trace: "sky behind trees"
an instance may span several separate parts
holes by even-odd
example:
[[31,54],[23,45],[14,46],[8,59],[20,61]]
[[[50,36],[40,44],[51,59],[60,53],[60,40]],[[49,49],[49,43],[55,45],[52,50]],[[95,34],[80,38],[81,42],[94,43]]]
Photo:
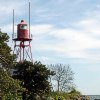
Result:
[[[100,86],[99,88],[100,80],[100,29],[100,2],[99,0],[23,0],[25,1],[17,0],[0,0],[0,27],[2,31],[3,32],[7,32],[10,37],[12,36],[12,14],[13,8],[15,11],[15,30],[18,23],[19,23],[21,19],[24,19],[27,24],[28,22],[28,2],[30,1],[31,3],[31,33],[33,36],[33,40],[31,44],[32,46],[33,59],[36,60],[40,61],[45,64],[54,64],[58,63],[69,64],[75,74],[75,83],[77,86],[78,90],[82,92],[84,94],[99,94],[100,92]],[[10,38],[9,45],[13,48],[12,40]]]

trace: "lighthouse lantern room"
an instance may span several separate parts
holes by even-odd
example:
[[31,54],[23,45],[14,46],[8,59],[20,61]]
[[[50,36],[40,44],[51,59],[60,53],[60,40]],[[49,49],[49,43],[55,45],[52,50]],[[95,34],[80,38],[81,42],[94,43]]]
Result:
[[24,20],[20,20],[22,21],[17,25],[17,37],[19,40],[22,39],[28,39],[29,38],[28,33],[28,27],[26,23],[25,24]]

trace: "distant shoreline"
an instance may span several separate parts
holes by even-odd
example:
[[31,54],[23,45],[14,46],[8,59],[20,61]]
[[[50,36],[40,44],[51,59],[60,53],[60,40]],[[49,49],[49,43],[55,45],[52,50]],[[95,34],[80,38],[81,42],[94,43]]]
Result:
[[90,100],[99,99],[100,99],[100,95],[85,95],[91,98],[90,99]]

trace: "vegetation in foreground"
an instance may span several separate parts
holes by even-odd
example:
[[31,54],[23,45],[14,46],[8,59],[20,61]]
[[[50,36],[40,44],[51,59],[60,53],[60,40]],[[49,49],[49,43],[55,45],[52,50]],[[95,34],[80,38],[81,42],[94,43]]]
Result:
[[[61,66],[57,65],[56,64],[54,68],[52,65],[53,69],[53,70],[47,68],[46,65],[45,65],[40,62],[30,63],[32,62],[26,61],[25,61],[22,63],[15,62],[16,56],[16,55],[11,54],[11,49],[7,44],[7,43],[9,40],[9,36],[5,33],[0,32],[0,99],[3,100],[78,100],[78,98],[80,98],[81,93],[76,90],[71,83],[73,83],[73,73],[68,65],[67,70],[66,67],[62,65]],[[47,80],[50,78],[56,80],[58,83],[58,89],[57,91],[53,91],[51,83]],[[11,72],[12,68],[14,71],[14,73],[12,75]],[[56,69],[57,68],[59,69]],[[62,73],[59,73],[60,72]],[[67,78],[68,77],[70,78]],[[64,80],[65,79],[67,80]],[[63,86],[65,87],[62,87]]]

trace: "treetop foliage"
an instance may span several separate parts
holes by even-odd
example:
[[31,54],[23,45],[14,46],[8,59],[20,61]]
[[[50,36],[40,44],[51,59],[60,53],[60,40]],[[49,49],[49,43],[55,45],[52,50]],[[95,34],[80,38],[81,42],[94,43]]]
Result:
[[16,57],[12,54],[11,53],[12,50],[11,49],[8,45],[7,43],[9,40],[9,35],[8,37],[7,33],[4,33],[0,32],[0,63],[3,68],[4,66],[6,70],[9,70],[12,66],[13,62],[15,58]]
[[48,79],[49,75],[52,75],[52,73],[48,68],[47,70],[46,65],[41,64],[41,62],[37,62],[33,63],[28,61],[24,61],[23,63],[17,63],[15,66],[15,71],[13,77],[16,79],[18,79],[23,82],[22,86],[28,90],[28,91],[34,93],[32,94],[36,94],[41,95],[45,93],[46,94],[48,94],[50,92],[51,88],[50,83],[49,85]]
[[8,37],[7,33],[2,33],[0,30],[0,95],[2,95],[6,94],[10,92],[13,92],[17,91],[18,88],[20,91],[21,88],[19,84],[19,81],[13,79],[10,75],[10,73],[8,75],[8,72],[10,72],[12,66],[14,59],[13,60],[14,56],[15,55],[11,54],[11,49],[8,45],[7,43],[9,40],[9,35]]

